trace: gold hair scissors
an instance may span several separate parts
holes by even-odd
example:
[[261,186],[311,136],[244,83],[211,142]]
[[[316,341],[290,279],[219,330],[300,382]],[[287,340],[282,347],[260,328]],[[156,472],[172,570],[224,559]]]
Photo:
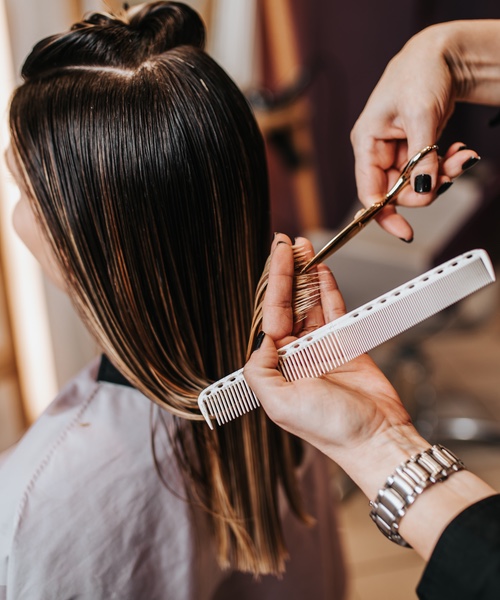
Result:
[[353,221],[342,230],[331,240],[301,269],[300,273],[304,273],[315,265],[328,257],[344,245],[359,232],[388,204],[395,200],[400,191],[409,183],[412,171],[421,159],[431,152],[439,150],[437,145],[431,145],[424,148],[411,158],[401,172],[399,178],[386,195],[384,199],[357,213]]

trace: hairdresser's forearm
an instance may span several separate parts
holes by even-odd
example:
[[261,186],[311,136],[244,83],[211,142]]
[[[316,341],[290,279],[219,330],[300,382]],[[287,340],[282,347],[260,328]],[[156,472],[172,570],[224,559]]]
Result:
[[451,73],[457,100],[480,104],[493,105],[500,105],[500,20],[475,20],[473,21],[453,21],[432,26],[424,30],[410,41],[408,45],[419,45],[415,50],[424,54],[433,53],[436,57],[436,51],[443,57]]
[[[430,487],[419,496],[403,518],[400,525],[400,534],[425,560],[429,558],[440,536],[448,524],[459,514],[469,506],[486,497],[495,494],[495,490],[473,474],[467,471],[460,471],[452,475],[446,480]],[[369,499],[374,499],[378,491],[399,464],[403,463],[412,455],[417,454],[428,448],[431,444],[421,437],[411,425],[404,425],[388,429],[359,446],[340,452],[336,450],[330,455],[360,487]]]

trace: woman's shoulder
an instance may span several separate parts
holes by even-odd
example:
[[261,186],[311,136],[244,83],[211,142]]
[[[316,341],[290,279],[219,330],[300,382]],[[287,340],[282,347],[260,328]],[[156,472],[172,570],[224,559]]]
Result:
[[36,511],[52,511],[56,506],[83,505],[87,503],[88,493],[92,493],[94,503],[106,503],[106,490],[118,488],[125,478],[132,477],[143,482],[154,482],[156,474],[150,444],[150,401],[135,389],[96,381],[96,366],[94,362],[76,376],[61,392],[19,442],[0,468],[0,489],[7,490],[0,501],[0,512],[12,514],[14,508],[19,517],[24,514],[27,504],[36,505]]
[[60,454],[65,456],[65,464],[77,466],[81,463],[86,463],[91,455],[99,456],[101,450],[120,443],[120,439],[126,438],[129,444],[143,444],[143,436],[147,436],[150,402],[139,392],[133,388],[96,381],[98,361],[93,361],[68,383],[29,429],[10,453],[0,469],[0,476],[5,477],[6,471],[19,472],[21,465],[23,473],[40,472]]
[[[0,488],[11,490],[10,518],[5,523],[8,533],[5,542],[11,576],[23,587],[28,580],[32,582],[52,574],[62,586],[54,596],[59,598],[87,586],[98,595],[89,597],[106,597],[96,591],[113,584],[118,589],[129,590],[131,583],[127,583],[136,555],[129,550],[136,546],[144,561],[159,560],[166,568],[171,560],[164,549],[166,539],[174,540],[181,554],[191,546],[193,524],[189,506],[182,498],[182,487],[174,465],[169,482],[175,494],[163,484],[156,471],[151,445],[151,402],[136,389],[107,382],[97,382],[95,365],[91,365],[70,382],[28,433],[0,470]],[[13,475],[16,471],[25,475],[13,487]],[[29,563],[33,577],[27,578],[22,574]],[[182,557],[189,565],[189,553]],[[153,579],[160,581],[161,575],[157,573]],[[57,563],[64,557],[60,570]]]

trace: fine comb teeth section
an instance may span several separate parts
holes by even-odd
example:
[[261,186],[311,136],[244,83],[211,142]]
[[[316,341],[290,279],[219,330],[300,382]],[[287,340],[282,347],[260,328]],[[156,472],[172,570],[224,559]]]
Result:
[[[443,264],[324,326],[314,332],[287,345],[280,349],[278,368],[288,382],[309,377],[319,377],[372,349],[495,280],[494,271],[487,253],[483,250],[473,250]],[[202,413],[211,428],[213,418],[221,425],[259,406],[259,401],[247,384],[240,369],[206,388],[199,396],[198,403]]]

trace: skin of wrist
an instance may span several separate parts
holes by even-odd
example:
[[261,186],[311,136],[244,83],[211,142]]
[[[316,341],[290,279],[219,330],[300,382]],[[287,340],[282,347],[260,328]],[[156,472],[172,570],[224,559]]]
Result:
[[408,509],[400,524],[400,532],[402,536],[425,560],[429,559],[439,538],[447,526],[453,519],[470,506],[489,496],[496,494],[495,490],[485,482],[469,471],[463,470],[451,475],[445,480],[432,485],[416,498],[415,502]]
[[430,68],[443,68],[449,71],[453,89],[452,96],[456,99],[464,99],[465,92],[472,86],[473,80],[463,56],[461,38],[461,28],[457,27],[456,21],[430,25],[418,33],[408,41],[402,53],[404,56],[405,50],[414,57],[419,57],[420,62],[430,65]]
[[396,467],[408,460],[411,456],[420,453],[432,445],[422,438],[411,424],[402,424],[388,427],[368,439],[344,449],[328,454],[353,480],[365,494],[370,499],[374,498],[387,479],[394,471]]
[[[446,527],[455,517],[468,507],[477,502],[496,493],[494,489],[471,472],[464,470],[452,474],[445,480],[431,486],[422,493],[408,509],[400,524],[401,535],[424,559],[428,560],[439,538]],[[432,444],[422,437],[411,424],[400,424],[385,429],[358,444],[329,455],[353,480],[370,500],[376,498],[378,492],[384,485],[387,479],[399,465],[404,463],[411,457],[429,448]]]
[[500,22],[496,20],[476,20],[472,21],[452,21],[431,26],[421,33],[426,37],[425,44],[443,57],[450,71],[456,100],[475,103],[495,105],[500,104]]

